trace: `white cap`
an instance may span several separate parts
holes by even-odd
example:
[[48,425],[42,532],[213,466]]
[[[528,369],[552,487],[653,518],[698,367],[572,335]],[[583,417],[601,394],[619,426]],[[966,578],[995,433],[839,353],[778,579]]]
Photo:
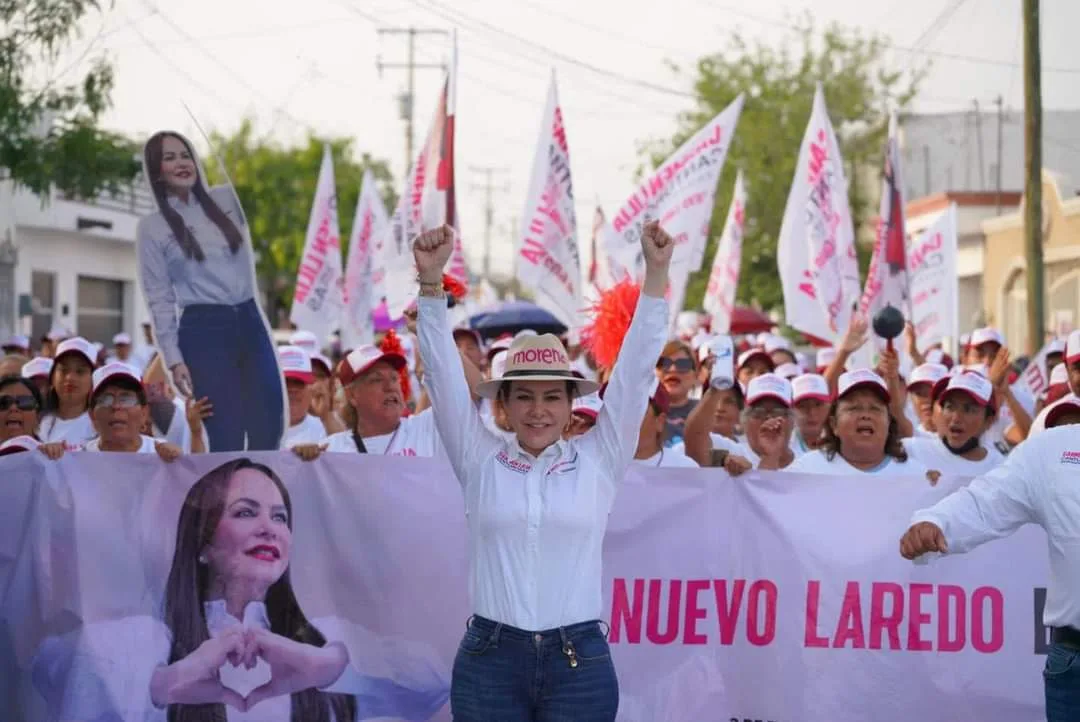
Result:
[[943,362],[946,358],[946,354],[944,350],[939,348],[935,348],[927,351],[924,358],[925,358],[926,363],[937,365],[944,365]]
[[831,394],[827,380],[821,374],[804,374],[794,378],[791,382],[793,398],[793,404],[805,399],[816,399],[827,403],[831,401]]
[[1064,339],[1060,337],[1056,337],[1047,344],[1047,355],[1058,353],[1059,354],[1064,354],[1066,346],[1066,343]]
[[280,366],[283,374],[286,379],[298,380],[306,384],[312,383],[314,379],[312,369],[311,358],[306,349],[295,345],[285,345],[277,349]]
[[81,337],[73,337],[60,342],[57,347],[54,359],[58,359],[63,355],[70,353],[76,353],[82,355],[92,367],[96,362],[98,351],[94,344]]
[[764,348],[766,352],[771,354],[775,351],[791,351],[792,347],[790,341],[785,337],[776,335],[772,335],[765,341]]
[[45,336],[51,341],[61,341],[72,337],[74,335],[66,328],[59,325],[54,325]]
[[113,345],[131,345],[132,341],[130,334],[123,332],[115,334],[112,340]]
[[828,368],[836,358],[838,353],[836,349],[832,347],[818,349],[816,356],[816,364],[817,368]]
[[950,374],[948,368],[941,364],[933,363],[924,363],[913,370],[908,378],[907,388],[910,388],[918,384],[927,383],[933,386]]
[[816,371],[816,368],[812,368],[810,358],[806,353],[800,352],[795,353],[796,362],[799,366],[802,372],[812,372]]
[[43,357],[36,357],[22,366],[21,375],[25,378],[32,379],[39,376],[49,377],[54,363],[51,358]]
[[761,358],[769,363],[770,368],[775,368],[775,365],[767,352],[763,348],[755,347],[745,351],[738,356],[737,363],[737,369],[741,369],[745,365],[754,358]]
[[0,456],[21,452],[30,451],[38,448],[43,444],[32,436],[26,435],[20,435],[7,440],[0,444]]
[[1001,346],[1005,346],[1005,341],[1004,337],[1000,331],[992,327],[985,327],[976,330],[971,334],[970,345],[973,347],[977,347],[987,343],[995,343]]
[[7,338],[2,345],[5,348],[12,347],[20,349],[28,352],[30,348],[30,340],[28,336],[17,334]]
[[1080,399],[1068,397],[1065,397],[1047,408],[1046,415],[1044,420],[1045,428],[1054,428],[1061,416],[1067,413],[1075,411],[1080,411]]
[[1053,369],[1050,375],[1049,386],[1068,385],[1068,369],[1066,363],[1058,363]]
[[330,359],[321,353],[316,352],[314,353],[310,353],[310,358],[313,364],[317,362],[324,366],[328,374],[333,374],[333,365]]
[[986,378],[989,378],[989,366],[985,364],[971,364],[961,367],[954,367],[953,371],[953,375],[958,375],[962,373],[972,373],[980,375]]
[[385,361],[398,370],[406,366],[406,359],[399,354],[383,352],[380,348],[373,345],[364,345],[355,349],[344,358],[338,369],[338,375],[343,384],[347,385],[363,374],[375,364],[381,361]]
[[879,374],[869,369],[861,368],[841,374],[838,383],[838,398],[842,398],[851,392],[860,388],[873,388],[883,393],[886,400],[892,400],[886,383]]
[[802,374],[802,370],[796,363],[786,363],[778,365],[774,373],[782,378],[790,380]]
[[497,349],[490,359],[489,363],[491,374],[491,378],[501,378],[505,373],[508,354],[506,349]]
[[310,354],[319,351],[320,345],[317,336],[312,332],[303,330],[299,330],[290,335],[289,345],[293,346],[297,346],[305,350]]
[[767,398],[774,399],[789,407],[792,405],[792,385],[788,380],[776,374],[762,374],[752,379],[747,386],[746,405],[750,406]]
[[992,405],[993,399],[993,387],[988,379],[977,373],[962,373],[949,377],[948,382],[938,386],[935,395],[935,399],[941,398],[946,394],[952,391],[960,391],[965,393],[982,406]]
[[572,408],[572,413],[579,413],[591,417],[594,421],[602,408],[603,402],[598,393],[593,393],[578,397],[574,400]]
[[696,311],[681,311],[676,318],[676,325],[678,334],[689,337],[693,335],[698,329],[700,325],[700,314]]
[[142,386],[141,376],[138,370],[128,364],[121,362],[113,362],[106,365],[94,372],[92,378],[92,392],[96,393],[99,388],[112,379],[119,378],[127,378]]
[[1065,363],[1072,364],[1080,359],[1080,329],[1071,332],[1068,337],[1065,350]]
[[490,343],[487,349],[486,353],[489,363],[496,353],[509,349],[512,343],[512,338],[508,337],[503,337],[495,340]]

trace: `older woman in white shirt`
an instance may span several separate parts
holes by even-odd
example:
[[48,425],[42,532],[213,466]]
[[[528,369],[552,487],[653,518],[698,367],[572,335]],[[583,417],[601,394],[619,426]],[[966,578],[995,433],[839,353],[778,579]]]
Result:
[[642,292],[594,428],[584,435],[564,440],[574,396],[593,392],[597,383],[573,376],[569,359],[558,339],[550,335],[519,338],[510,348],[505,374],[482,384],[477,392],[502,404],[515,438],[503,439],[486,429],[470,396],[453,340],[440,278],[453,246],[453,231],[445,226],[422,234],[413,245],[420,280],[419,319],[420,350],[436,422],[450,460],[463,489],[469,529],[470,591],[474,611],[454,664],[450,702],[456,722],[496,721],[509,722],[554,719],[615,720],[618,704],[618,682],[602,630],[601,550],[608,517],[618,485],[632,460],[654,370],[667,334],[668,311],[664,296],[674,241],[656,222],[645,223],[641,240],[646,269]]

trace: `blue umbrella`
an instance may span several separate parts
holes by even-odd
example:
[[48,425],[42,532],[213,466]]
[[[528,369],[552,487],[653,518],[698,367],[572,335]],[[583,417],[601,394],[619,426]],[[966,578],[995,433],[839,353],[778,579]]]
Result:
[[478,314],[479,318],[474,316],[470,323],[484,338],[493,338],[506,334],[514,334],[521,330],[530,329],[540,333],[553,333],[559,336],[567,331],[567,327],[549,312],[532,303],[524,301],[513,301],[502,304],[499,308],[485,314]]

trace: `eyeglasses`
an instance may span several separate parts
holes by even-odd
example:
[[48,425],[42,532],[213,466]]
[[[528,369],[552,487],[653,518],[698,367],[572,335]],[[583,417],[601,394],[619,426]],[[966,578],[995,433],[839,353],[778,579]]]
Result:
[[140,405],[139,399],[135,394],[126,393],[117,395],[111,394],[104,394],[97,398],[94,405],[95,408],[132,408]]
[[668,371],[673,367],[678,373],[686,373],[694,370],[694,365],[691,359],[683,357],[675,359],[664,357],[657,362],[656,368],[664,372]]
[[15,406],[19,411],[32,411],[38,409],[38,402],[31,396],[20,396],[4,395],[0,397],[0,411],[6,411]]
[[837,409],[837,414],[854,415],[884,415],[888,413],[888,409],[884,406],[872,405],[853,405],[849,406],[845,405],[840,405]]
[[747,411],[747,416],[755,420],[766,420],[776,418],[787,418],[791,416],[791,409],[780,408],[754,407]]

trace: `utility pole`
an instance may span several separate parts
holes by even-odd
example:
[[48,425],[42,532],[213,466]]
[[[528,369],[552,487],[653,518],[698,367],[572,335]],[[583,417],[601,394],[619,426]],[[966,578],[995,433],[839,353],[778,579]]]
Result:
[[494,183],[494,173],[507,173],[510,169],[503,167],[481,166],[471,166],[469,171],[485,176],[485,182],[481,185],[472,185],[473,190],[483,190],[485,194],[485,220],[484,243],[483,276],[490,281],[491,235],[494,218],[494,210],[493,195],[495,191],[509,192],[509,182],[505,183],[500,187],[496,187]]
[[997,108],[997,143],[996,154],[997,158],[996,167],[996,215],[1000,216],[1002,212],[1002,204],[1001,195],[1002,191],[1003,135],[1003,97],[999,94],[995,101]]
[[979,166],[979,190],[982,191],[986,189],[985,180],[985,165],[981,114],[978,99],[973,99],[975,116],[976,130],[977,151]]
[[405,121],[405,138],[406,144],[405,167],[407,173],[414,161],[413,153],[414,137],[413,139],[415,69],[447,69],[445,63],[416,63],[415,58],[415,40],[418,35],[450,35],[446,30],[430,28],[416,28],[411,26],[406,28],[381,28],[377,31],[380,37],[384,35],[407,35],[407,61],[403,63],[384,63],[379,55],[375,63],[381,78],[383,69],[406,69],[407,83],[406,92],[399,96],[400,118]]
[[1023,0],[1025,128],[1025,197],[1024,208],[1028,327],[1027,353],[1034,354],[1041,348],[1044,338],[1044,276],[1042,234],[1042,186],[1041,182],[1042,160],[1041,130],[1042,122],[1041,89],[1040,26],[1039,0]]

